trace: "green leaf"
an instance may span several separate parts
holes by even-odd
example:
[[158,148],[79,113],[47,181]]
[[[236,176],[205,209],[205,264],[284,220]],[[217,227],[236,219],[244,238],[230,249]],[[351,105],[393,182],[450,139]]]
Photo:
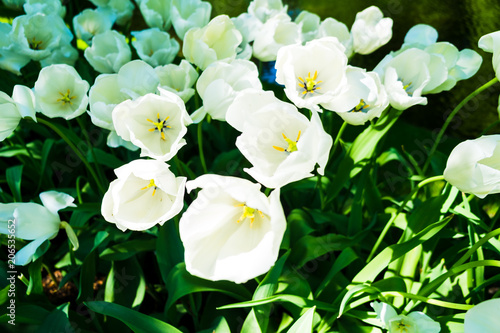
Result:
[[18,155],[22,155],[29,156],[29,154],[25,146],[19,145],[14,145],[12,146],[7,146],[0,148],[0,157],[7,157],[5,158],[13,157]]
[[225,305],[217,308],[220,310],[237,308],[252,307],[261,305],[266,304],[284,302],[293,304],[300,308],[311,307],[315,307],[321,310],[332,312],[338,312],[338,307],[332,305],[324,302],[313,300],[307,298],[294,295],[286,294],[277,294],[270,297],[264,299],[248,301]]
[[184,256],[183,245],[180,239],[179,231],[177,227],[178,219],[176,219],[169,221],[159,228],[158,233],[158,238],[156,244],[156,256],[161,274],[164,282],[166,282],[168,275],[173,267],[184,260]]
[[42,265],[42,261],[43,260],[39,259],[30,264],[28,269],[30,278],[27,292],[27,295],[34,294],[43,294],[42,276],[41,271]]
[[105,289],[105,301],[112,302],[132,307],[132,308],[139,307],[143,300],[145,295],[146,285],[143,271],[136,257],[134,257],[129,259],[121,261],[114,261],[107,279]]
[[[15,316],[15,320],[16,324],[23,323],[41,325],[50,312],[43,308],[37,305],[27,304],[20,304],[16,303]],[[6,323],[12,319],[14,319],[7,314],[3,314],[5,315],[0,316],[0,323]]]
[[[91,149],[88,149],[86,156],[87,160],[90,162],[95,162],[113,169],[115,169],[121,166],[125,163],[119,159],[115,156],[100,149],[95,147]],[[94,161],[94,157],[95,155],[95,159]],[[93,150],[93,155],[92,153]]]
[[14,201],[18,202],[22,202],[21,189],[21,183],[22,177],[23,165],[20,165],[16,166],[10,167],[6,169],[6,180],[14,198]]
[[440,231],[454,216],[449,216],[428,226],[409,240],[400,244],[394,244],[387,247],[367,264],[354,278],[352,281],[355,284],[374,281],[377,275],[385,269],[390,263],[424,242],[432,237]]
[[226,319],[221,316],[216,318],[211,328],[209,329],[198,332],[199,333],[231,333],[230,328],[228,324]]
[[333,265],[330,270],[321,283],[317,288],[315,298],[317,298],[329,284],[332,281],[336,274],[349,265],[355,260],[359,258],[354,251],[349,247],[342,251],[335,261]]
[[146,240],[134,240],[114,245],[110,247],[105,250],[100,254],[100,258],[105,260],[116,261],[125,260],[135,255],[136,253],[141,252],[154,251],[156,247],[156,239],[150,239]]
[[360,242],[363,237],[364,237],[365,233],[361,233],[360,235],[353,237],[348,237],[341,235],[333,233],[318,237],[308,235],[301,238],[297,243],[293,245],[290,260],[292,262],[299,268],[303,267],[307,262],[330,252],[344,249]]
[[66,303],[59,306],[48,315],[43,322],[36,332],[38,333],[55,332],[66,332],[70,333],[74,331],[68,318],[68,313],[69,303]]
[[90,309],[95,312],[118,319],[124,323],[136,333],[182,333],[181,331],[170,325],[158,319],[146,315],[120,305],[101,301],[92,301],[83,303]]
[[166,305],[166,309],[168,309],[180,298],[186,295],[193,293],[205,291],[213,291],[220,292],[240,300],[250,299],[251,295],[247,289],[244,286],[225,281],[211,281],[202,279],[189,274],[186,270],[184,263],[178,263],[171,271],[167,279],[166,285],[169,296]]
[[313,318],[314,320],[315,307],[312,307],[297,320],[293,325],[287,332],[288,333],[312,333],[313,327],[314,327]]
[[91,251],[86,257],[83,262],[81,266],[81,270],[79,282],[79,290],[78,301],[93,299],[93,284],[95,280],[96,270],[96,250],[99,246],[110,234],[104,231],[99,231],[96,235],[94,239],[94,243]]
[[249,313],[244,322],[241,331],[241,333],[262,333],[262,330],[257,319],[256,313],[255,312],[255,308],[253,308]]
[[49,138],[45,140],[43,145],[41,154],[40,171],[40,177],[38,187],[40,187],[42,182],[43,177],[48,177],[48,175],[45,175],[45,172],[49,155],[53,145],[55,142],[54,140]]
[[367,127],[354,141],[340,164],[335,178],[331,181],[327,193],[327,198],[326,205],[330,204],[337,196],[346,183],[360,172],[372,157],[379,142],[397,120],[402,112],[394,109],[389,109],[388,112],[385,112],[375,125]]

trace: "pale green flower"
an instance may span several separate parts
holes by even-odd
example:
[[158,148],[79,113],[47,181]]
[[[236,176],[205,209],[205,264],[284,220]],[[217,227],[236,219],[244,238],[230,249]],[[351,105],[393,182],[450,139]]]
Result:
[[171,6],[172,0],[141,0],[139,4],[138,4],[145,21],[149,27],[154,28],[159,28],[160,30],[167,31],[171,28]]
[[132,44],[137,51],[140,58],[147,63],[154,67],[169,64],[174,60],[180,48],[179,44],[175,39],[171,38],[167,32],[161,31],[157,28],[153,28],[140,31],[135,31],[131,33],[136,39],[132,41]]
[[131,51],[129,46],[126,41],[125,36],[114,30],[110,30],[93,37],[92,42],[92,46],[85,49],[84,54],[85,57],[91,66],[97,71],[101,73],[116,73],[125,64],[131,60]]
[[64,64],[56,64],[42,68],[34,87],[34,91],[36,99],[37,111],[50,118],[61,117],[67,120],[75,118],[85,112],[88,104],[88,98],[87,93],[89,89],[89,83],[81,78],[77,71],[71,66]]
[[11,36],[12,26],[7,23],[0,22],[0,68],[11,72],[17,75],[21,75],[20,69],[32,60],[29,56],[20,54],[17,50],[16,43],[12,40]]
[[64,17],[66,13],[66,7],[61,4],[61,0],[26,0],[26,2],[23,6],[25,12],[28,14],[42,13],[47,15],[55,13],[61,17]]
[[29,117],[36,121],[35,112],[35,98],[33,92],[27,86],[15,85],[13,91],[12,98],[5,93],[0,91],[0,141],[3,141],[6,137],[10,136],[17,127],[22,117]]
[[70,43],[68,43],[57,48],[53,50],[49,57],[40,60],[41,67],[46,67],[53,64],[67,64],[73,67],[79,57],[78,50],[73,47]]
[[196,0],[172,0],[171,13],[171,18],[172,24],[177,35],[181,40],[184,39],[185,33],[190,29],[194,27],[200,28],[206,25],[209,21],[212,7],[210,3],[206,1]]
[[63,20],[59,16],[54,14],[46,15],[42,13],[34,13],[36,14],[18,16],[13,20],[11,36],[13,42],[16,43],[16,49],[18,53],[37,61],[49,57],[52,51],[64,45],[66,45],[74,38],[71,32],[66,26]]
[[185,34],[182,52],[187,60],[203,70],[215,61],[220,60],[228,62],[234,60],[236,56],[236,51],[242,40],[241,33],[235,27],[230,18],[226,15],[219,15],[211,20],[207,25],[202,28],[192,28]]
[[88,0],[101,9],[108,10],[112,11],[115,16],[116,14],[116,23],[119,25],[124,25],[129,22],[133,14],[134,9],[134,5],[131,0]]
[[497,299],[490,299],[482,302],[478,304],[471,309],[467,311],[465,315],[464,326],[464,333],[490,333],[497,332],[500,326],[500,299],[496,298]]
[[96,9],[86,9],[81,12],[73,18],[73,25],[77,38],[81,39],[91,46],[93,36],[111,30],[112,27],[116,19],[116,15],[109,9],[98,8]]
[[248,10],[247,10],[249,14],[259,19],[263,23],[267,22],[271,18],[279,14],[286,13],[288,7],[287,5],[283,6],[282,0],[253,0],[249,5]]
[[243,283],[265,273],[273,266],[277,259],[280,246],[286,227],[286,221],[279,197],[279,189],[272,192],[268,198],[260,190],[260,185],[241,178],[213,175],[204,175],[186,183],[186,188],[189,193],[196,188],[201,188],[196,199],[192,202],[180,219],[179,226],[180,237],[185,250],[184,254],[187,271],[196,276],[210,280],[228,280],[237,283]]
[[159,87],[174,93],[180,97],[186,103],[195,94],[195,90],[192,88],[199,76],[194,67],[186,60],[182,59],[180,65],[171,64],[163,66],[159,66],[154,69],[159,79]]
[[321,19],[318,15],[305,10],[304,10],[299,13],[299,15],[295,18],[294,22],[301,26],[302,36],[302,42],[310,41],[316,38],[320,24]]
[[323,21],[322,21],[318,29],[317,38],[328,37],[336,37],[342,44],[345,48],[345,53],[348,58],[353,54],[353,42],[352,37],[347,26],[343,23],[336,20],[332,18],[327,18]]

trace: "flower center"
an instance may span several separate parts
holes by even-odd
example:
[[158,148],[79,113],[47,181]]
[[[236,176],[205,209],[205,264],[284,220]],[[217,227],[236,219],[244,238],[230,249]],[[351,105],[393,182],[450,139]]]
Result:
[[242,203],[242,204],[235,205],[238,207],[243,207],[243,212],[237,221],[238,224],[248,218],[250,219],[250,221],[251,225],[252,225],[255,219],[255,212],[257,211],[258,214],[262,217],[264,217],[263,213],[261,211],[254,208],[249,207],[245,204]]
[[38,40],[37,42],[36,37],[33,37],[31,41],[28,38],[29,47],[34,50],[39,50],[42,43],[41,39],[39,42]]
[[301,132],[299,129],[298,135],[296,141],[294,141],[286,137],[286,136],[283,132],[282,135],[284,139],[288,144],[288,147],[286,148],[279,147],[277,146],[273,146],[273,148],[281,152],[286,152],[290,153],[298,150],[297,145],[298,140],[300,139]]
[[160,116],[158,112],[157,115],[157,122],[155,122],[149,119],[146,120],[151,123],[156,127],[149,129],[150,132],[159,131],[162,140],[166,140],[165,139],[164,129],[169,128],[171,128],[171,126],[166,125],[166,121],[170,118],[168,117],[167,117],[163,120],[160,119]]
[[390,332],[401,333],[414,333],[414,331],[413,327],[409,324],[411,323],[408,319],[403,316],[400,317],[400,318],[391,322],[390,327]]
[[359,104],[349,111],[347,112],[362,112],[366,113],[367,111],[363,110],[369,107],[371,105],[366,104],[364,100],[362,99],[361,98]]
[[305,81],[302,77],[298,77],[299,82],[301,83],[298,83],[299,87],[303,88],[304,90],[301,94],[305,95],[308,93],[314,93],[315,90],[321,89],[321,87],[317,87],[318,84],[322,82],[323,81],[316,81],[317,77],[317,71],[315,71],[314,75],[311,79],[311,73],[309,72],[307,78],[306,76]]
[[71,100],[77,97],[75,96],[70,96],[70,88],[69,90],[68,88],[66,93],[59,92],[59,93],[62,97],[58,99],[57,98],[57,102],[62,102],[63,107],[67,103],[71,105],[73,104]]
[[155,183],[154,180],[155,179],[151,179],[149,184],[146,186],[140,189],[142,190],[147,189],[153,187],[154,187],[153,191],[152,196],[154,196],[157,188],[158,188]]

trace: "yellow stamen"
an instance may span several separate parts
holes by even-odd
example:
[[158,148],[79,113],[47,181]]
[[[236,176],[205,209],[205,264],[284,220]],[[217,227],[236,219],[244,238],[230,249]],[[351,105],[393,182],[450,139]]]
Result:
[[362,99],[361,98],[359,104],[349,111],[350,112],[358,112],[362,111],[365,112],[366,113],[368,111],[363,111],[365,109],[371,106],[367,104],[366,104],[364,100]]
[[41,48],[39,48],[43,41],[36,41],[36,37],[33,37],[31,41],[28,40],[29,46],[29,47],[34,50],[38,50]]
[[160,132],[161,138],[162,140],[166,140],[165,138],[164,129],[169,128],[171,128],[171,126],[166,125],[166,121],[170,118],[168,117],[167,117],[163,120],[160,119],[160,116],[158,112],[157,115],[157,122],[147,119],[146,120],[151,123],[156,127],[152,128],[151,128],[147,131],[153,132],[157,130]]
[[282,135],[284,139],[288,144],[288,146],[286,149],[278,146],[271,146],[275,149],[281,152],[286,152],[290,153],[298,150],[297,145],[298,140],[299,140],[301,135],[301,131],[299,129],[298,135],[296,140],[294,141],[286,137],[286,136],[283,132]]
[[151,179],[149,184],[146,186],[140,189],[142,190],[147,189],[151,187],[154,187],[152,196],[154,196],[156,191],[157,187],[155,184],[154,179]]
[[62,97],[56,100],[58,102],[62,102],[63,106],[67,103],[71,105],[73,104],[71,100],[76,98],[76,96],[70,96],[70,89],[67,89],[67,91],[64,95],[62,92],[59,92],[59,93]]
[[311,74],[309,71],[308,75],[305,79],[305,81],[302,77],[298,77],[299,82],[301,83],[298,83],[299,87],[303,88],[305,90],[301,93],[304,95],[308,93],[314,93],[316,89],[317,90],[322,88],[317,86],[317,85],[323,81],[316,81],[318,75],[317,71],[315,71],[314,75],[311,79]]
[[264,215],[261,211],[254,208],[249,207],[245,204],[240,204],[234,205],[237,207],[243,207],[243,212],[237,221],[238,224],[248,218],[250,219],[250,226],[252,226],[255,219],[255,214],[256,210],[257,212],[263,219]]

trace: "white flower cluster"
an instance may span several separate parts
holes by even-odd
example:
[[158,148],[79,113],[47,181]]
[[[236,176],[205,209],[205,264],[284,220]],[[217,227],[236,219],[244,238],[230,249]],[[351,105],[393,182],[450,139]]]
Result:
[[[131,41],[112,27],[125,24],[130,20],[134,4],[129,0],[91,0],[98,8],[85,10],[73,18],[74,34],[88,45],[83,56],[99,74],[91,87],[73,67],[77,52],[71,45],[73,35],[59,15],[65,15],[59,0],[49,1],[28,1],[24,7],[27,14],[17,17],[12,24],[0,23],[0,67],[18,74],[30,60],[40,61],[43,67],[33,88],[15,87],[13,97],[0,93],[0,111],[4,121],[0,127],[0,139],[5,139],[14,131],[22,117],[35,118],[35,110],[50,118],[59,117],[70,120],[87,112],[94,125],[110,131],[107,142],[110,147],[123,146],[132,150],[140,149],[140,156],[147,158],[133,161],[115,170],[117,179],[112,182],[102,201],[102,216],[122,230],[145,230],[164,223],[183,211],[185,190],[201,189],[180,219],[180,235],[184,245],[186,266],[191,273],[207,279],[244,282],[266,272],[275,263],[286,226],[285,215],[279,199],[280,187],[311,176],[316,172],[323,176],[333,141],[322,125],[320,114],[324,110],[336,112],[348,124],[361,125],[378,117],[389,106],[402,110],[427,101],[423,95],[451,89],[457,82],[473,75],[481,63],[481,57],[471,50],[458,51],[452,44],[437,41],[437,32],[429,26],[419,25],[409,31],[400,50],[387,55],[373,71],[349,65],[349,57],[354,53],[369,54],[388,42],[392,35],[392,20],[384,17],[379,8],[372,6],[357,14],[350,32],[346,25],[330,17],[322,21],[318,15],[303,10],[293,21],[281,0],[253,0],[247,11],[234,19],[222,14],[210,20],[211,4],[198,0],[135,0],[149,29],[133,32]],[[260,184],[239,178],[215,175],[203,175],[193,180],[175,176],[167,164],[187,142],[184,138],[191,123],[204,121],[205,117],[226,122],[240,133],[235,144],[252,166],[243,170]],[[284,86],[284,92],[291,103],[280,100],[270,91],[265,91],[259,77],[259,71],[252,57],[264,62],[275,61],[276,82]],[[187,114],[186,104],[195,94],[195,87],[203,105]],[[481,159],[484,165],[497,167],[491,156],[500,152],[493,147]],[[133,60],[129,43],[133,45],[141,60]],[[274,191],[267,197],[260,190],[261,184]],[[167,32],[172,26],[181,44]],[[497,191],[497,187],[482,189],[481,193]],[[488,48],[496,42],[486,39],[484,43]],[[175,63],[181,50],[184,58]]]

